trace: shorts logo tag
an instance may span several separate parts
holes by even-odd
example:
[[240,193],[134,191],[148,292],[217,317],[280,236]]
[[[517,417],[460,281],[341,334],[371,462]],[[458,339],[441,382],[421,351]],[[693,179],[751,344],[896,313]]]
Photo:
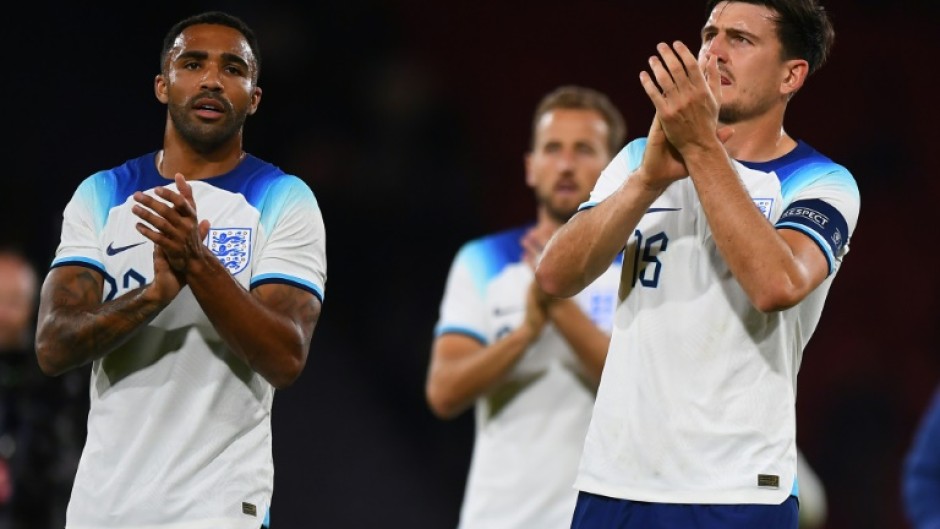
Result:
[[764,487],[779,488],[779,475],[772,475],[758,474],[758,481],[757,483],[758,487]]
[[242,502],[242,510],[243,514],[244,514],[256,517],[257,515],[257,510],[255,505],[247,502]]

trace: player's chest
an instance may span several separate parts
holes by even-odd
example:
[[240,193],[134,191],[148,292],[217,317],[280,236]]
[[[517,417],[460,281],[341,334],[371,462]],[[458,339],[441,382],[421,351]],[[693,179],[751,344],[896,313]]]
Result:
[[[130,198],[125,202],[111,210],[97,238],[105,271],[105,286],[103,297],[107,300],[152,282],[154,273],[154,244],[139,230],[138,225],[157,232],[179,230],[178,225],[187,228],[195,224],[179,224],[180,219],[174,219],[175,227],[169,224],[162,226],[158,220],[153,224],[144,221],[133,212],[134,200]],[[247,286],[251,273],[252,262],[263,248],[264,238],[258,212],[245,204],[202,199],[198,207],[197,220],[209,220],[209,228],[205,237],[200,241],[242,284]],[[180,244],[183,239],[174,234],[170,244]],[[190,237],[199,238],[195,233]]]

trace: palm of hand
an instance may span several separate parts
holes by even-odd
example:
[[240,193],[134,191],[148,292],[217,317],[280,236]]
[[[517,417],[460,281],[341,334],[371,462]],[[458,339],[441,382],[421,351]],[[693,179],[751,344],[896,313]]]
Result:
[[548,296],[542,291],[537,282],[533,281],[527,293],[526,301],[525,324],[531,327],[537,333],[541,331],[547,320],[547,308]]
[[689,173],[679,152],[669,140],[657,113],[654,119],[648,137],[642,163],[646,173],[659,183],[668,184],[674,181],[687,177]]
[[153,259],[154,271],[154,279],[152,284],[158,294],[158,298],[167,302],[175,298],[185,285],[185,280],[182,274],[173,269],[169,261],[164,250],[158,246],[155,246]]

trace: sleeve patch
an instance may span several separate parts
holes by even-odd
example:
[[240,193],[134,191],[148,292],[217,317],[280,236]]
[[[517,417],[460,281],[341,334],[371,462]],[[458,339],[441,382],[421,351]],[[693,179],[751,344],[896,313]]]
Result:
[[831,261],[833,257],[841,255],[848,239],[848,225],[843,215],[835,208],[823,200],[813,199],[797,201],[790,205],[782,214],[776,225],[779,228],[791,228],[811,234],[816,241],[820,244],[827,257]]

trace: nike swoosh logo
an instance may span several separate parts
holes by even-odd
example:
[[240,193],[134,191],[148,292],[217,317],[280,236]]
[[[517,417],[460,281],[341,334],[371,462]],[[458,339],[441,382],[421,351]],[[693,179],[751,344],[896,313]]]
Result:
[[146,241],[142,241],[137,243],[125,246],[115,248],[111,242],[105,251],[108,256],[113,256],[117,254],[140,245]]
[[502,316],[522,311],[525,307],[497,307],[493,309],[493,315],[499,317],[497,316]]
[[647,213],[665,212],[672,211],[678,211],[682,209],[683,208],[648,208]]

